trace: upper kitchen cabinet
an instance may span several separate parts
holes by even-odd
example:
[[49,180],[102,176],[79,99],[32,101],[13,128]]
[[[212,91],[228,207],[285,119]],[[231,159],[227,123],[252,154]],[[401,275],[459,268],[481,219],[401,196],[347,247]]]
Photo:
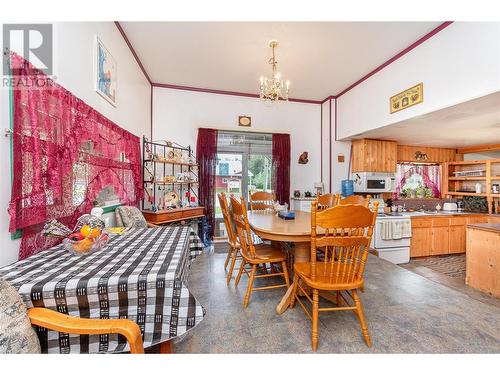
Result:
[[352,172],[385,172],[392,173],[396,172],[397,152],[397,143],[394,141],[387,141],[368,139],[352,140]]

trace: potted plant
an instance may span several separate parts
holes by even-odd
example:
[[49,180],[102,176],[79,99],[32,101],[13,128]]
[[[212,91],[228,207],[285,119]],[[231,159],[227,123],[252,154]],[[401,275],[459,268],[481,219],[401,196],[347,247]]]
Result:
[[416,189],[415,188],[415,193],[417,198],[424,198],[425,196],[425,189],[420,183]]

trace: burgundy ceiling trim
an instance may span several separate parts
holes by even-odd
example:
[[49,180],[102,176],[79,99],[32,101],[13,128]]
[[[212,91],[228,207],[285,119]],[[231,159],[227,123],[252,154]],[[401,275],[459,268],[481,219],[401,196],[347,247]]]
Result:
[[[364,76],[336,95],[336,98],[338,98],[369,78],[384,68],[400,58],[429,39],[453,23],[453,21],[446,21],[419,39],[408,47],[403,50],[393,57],[377,67],[373,70]],[[326,98],[323,102],[329,99],[330,98]]]
[[[329,170],[329,192],[331,195],[332,191],[332,142],[332,137],[331,139],[332,133],[332,102],[330,98],[329,103]],[[336,101],[335,104],[336,106]]]
[[[179,90],[191,91],[209,93],[225,95],[239,96],[244,97],[259,98],[258,94],[229,91],[214,89],[201,88],[197,87],[177,85],[160,83],[152,83],[152,86],[156,87],[172,89]],[[321,104],[321,101],[317,100],[313,100],[294,98],[287,99],[291,102],[295,102],[311,104]]]
[[337,96],[332,95],[330,96],[329,96],[323,100],[322,99],[321,104],[323,104],[329,100],[334,99],[338,98],[337,97]]
[[321,167],[320,178],[321,182],[323,182],[323,106],[321,103],[320,110],[320,169]]
[[152,85],[152,82],[143,65],[135,51],[131,43],[128,38],[123,29],[118,21],[114,22],[120,32],[130,50],[139,66],[150,85]]

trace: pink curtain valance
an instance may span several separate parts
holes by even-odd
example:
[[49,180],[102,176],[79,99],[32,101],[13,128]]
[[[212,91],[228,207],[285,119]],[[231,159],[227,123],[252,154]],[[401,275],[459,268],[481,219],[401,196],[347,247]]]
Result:
[[[48,219],[57,219],[72,226],[79,216],[90,211],[98,195],[105,187],[112,186],[115,194],[123,204],[136,205],[143,195],[141,168],[140,138],[121,128],[34,67],[19,55],[13,53],[10,59],[14,85],[13,90],[13,181],[11,199],[9,207],[10,221],[9,231],[23,230],[19,259],[23,259],[44,248],[54,244],[46,241],[40,242],[36,234]],[[46,82],[42,85],[16,85],[16,82],[36,82]]]
[[440,173],[441,169],[439,165],[426,165],[404,164],[397,164],[396,178],[397,182],[396,190],[393,194],[393,199],[399,199],[403,189],[408,179],[415,174],[421,175],[424,187],[433,189],[432,190],[434,198],[440,198],[440,190],[441,182]]

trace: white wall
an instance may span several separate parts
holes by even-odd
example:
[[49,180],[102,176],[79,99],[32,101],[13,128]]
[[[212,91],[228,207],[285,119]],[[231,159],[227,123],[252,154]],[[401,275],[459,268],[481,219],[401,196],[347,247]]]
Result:
[[[144,134],[149,136],[150,130],[150,86],[137,64],[124,40],[113,22],[87,23],[80,22],[76,23],[54,23],[54,74],[57,78],[57,82],[116,123],[120,126],[140,137]],[[3,161],[0,165],[0,203],[3,213],[0,217],[0,266],[17,260],[19,241],[11,241],[8,226],[9,217],[6,212],[10,198],[10,162],[9,139],[0,135],[0,157]],[[98,35],[117,62],[117,106],[113,107],[94,91],[94,35]],[[1,130],[9,127],[8,94],[6,89],[0,88],[0,116]]]
[[[351,143],[350,141],[336,141],[335,136],[336,118],[335,113],[336,99],[331,99],[322,104],[323,109],[322,112],[323,117],[322,119],[323,135],[322,139],[323,149],[323,180],[325,188],[325,192],[330,192],[334,194],[341,191],[341,181],[349,178],[349,163]],[[338,162],[339,153],[344,155],[344,162]],[[330,180],[330,173],[331,175],[331,190],[329,186]],[[330,159],[330,141],[331,143],[331,162]],[[330,107],[332,113],[330,119]],[[328,131],[331,127],[331,133]]]
[[[492,93],[500,90],[500,23],[455,22],[376,74],[337,99],[338,140],[367,131],[440,109]],[[389,97],[420,82],[424,83],[424,102],[402,111],[393,114],[389,114]]]
[[[155,87],[153,95],[153,139],[158,140],[165,139],[177,142],[185,146],[190,145],[195,148],[198,128],[202,127],[227,130],[244,131],[248,129],[238,126],[238,115],[250,115],[252,119],[252,126],[248,130],[253,131],[289,133],[291,138],[291,180],[290,184],[291,192],[295,189],[314,191],[314,182],[320,181],[320,105],[290,102],[286,103],[265,103],[256,98],[252,98],[224,95],[177,90]],[[309,154],[309,163],[305,165],[298,164],[299,155],[306,150]]]

